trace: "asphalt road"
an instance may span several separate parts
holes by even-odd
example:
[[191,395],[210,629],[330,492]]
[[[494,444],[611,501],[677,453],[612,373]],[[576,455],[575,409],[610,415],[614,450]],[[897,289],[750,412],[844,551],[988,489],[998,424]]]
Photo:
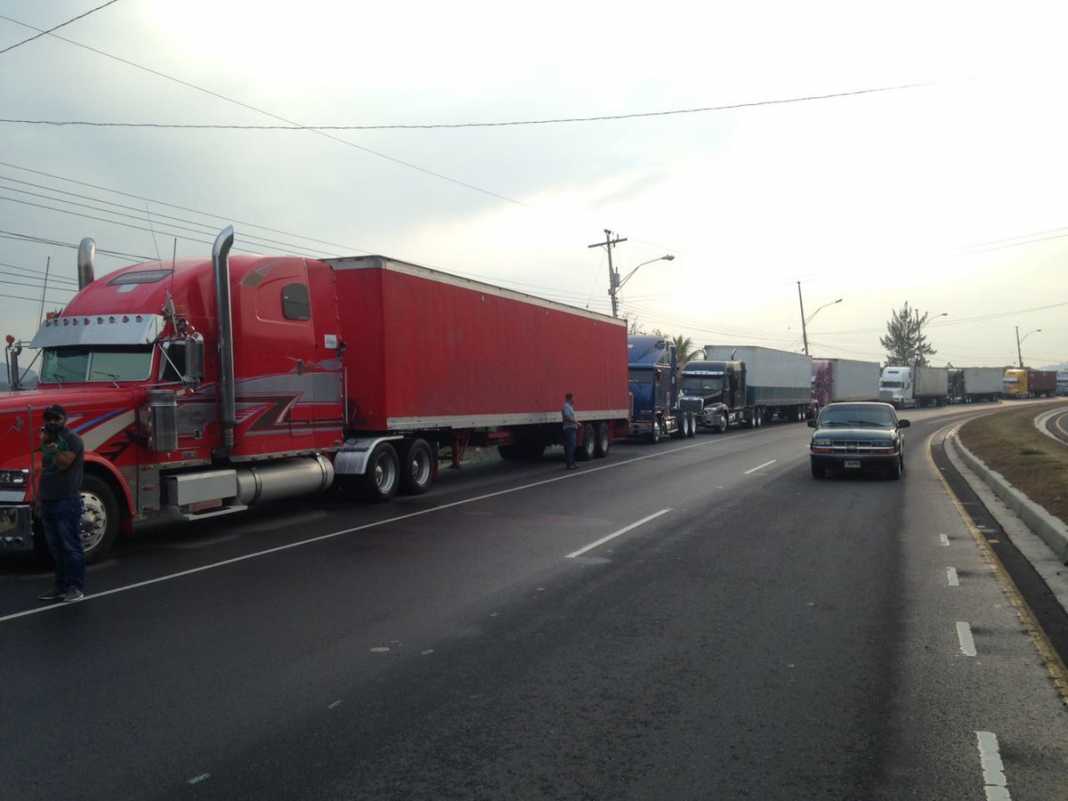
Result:
[[911,413],[905,480],[853,479],[815,482],[808,474],[805,427],[794,424],[683,441],[617,447],[609,458],[566,473],[558,460],[531,465],[489,464],[447,475],[431,494],[382,506],[351,505],[336,498],[288,504],[246,516],[150,531],[90,573],[90,599],[76,606],[40,609],[32,600],[50,581],[30,566],[6,566],[0,574],[0,783],[5,799],[154,799],[983,799],[1049,799],[1068,798],[1068,716],[1028,635],[926,453],[927,437],[982,407]]

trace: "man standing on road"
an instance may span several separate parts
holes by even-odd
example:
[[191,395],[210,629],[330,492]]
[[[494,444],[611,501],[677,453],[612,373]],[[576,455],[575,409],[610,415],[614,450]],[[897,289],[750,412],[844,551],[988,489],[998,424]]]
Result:
[[576,469],[575,455],[578,426],[573,405],[573,393],[566,393],[562,412],[563,440],[566,460],[566,469]]
[[74,602],[84,598],[85,578],[85,560],[80,528],[82,509],[80,491],[83,477],[84,447],[81,439],[66,427],[66,414],[62,406],[52,405],[45,409],[41,451],[43,464],[37,497],[47,543],[55,564],[55,589],[39,596],[39,600]]

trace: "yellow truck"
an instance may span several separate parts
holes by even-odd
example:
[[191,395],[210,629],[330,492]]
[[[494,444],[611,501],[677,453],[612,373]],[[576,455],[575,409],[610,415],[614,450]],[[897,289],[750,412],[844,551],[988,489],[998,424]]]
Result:
[[1029,397],[1029,385],[1028,376],[1029,370],[1026,368],[1006,368],[1003,379],[1004,387],[1004,393],[1007,398],[1024,399]]

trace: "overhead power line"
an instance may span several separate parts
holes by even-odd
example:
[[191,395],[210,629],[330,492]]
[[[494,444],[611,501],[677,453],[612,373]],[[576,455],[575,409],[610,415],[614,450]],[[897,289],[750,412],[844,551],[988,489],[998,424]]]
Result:
[[105,8],[119,1],[117,0],[109,0],[101,4],[63,22],[45,30],[37,29],[38,33],[0,50],[0,56],[23,45],[33,41],[45,35],[51,34],[55,31]]
[[[40,170],[0,160],[0,165],[21,171],[113,194],[178,210],[215,218],[226,223],[249,227],[282,235],[343,249],[348,253],[369,254],[373,251],[347,244],[319,239],[239,219],[223,214],[205,211],[149,197]],[[52,191],[68,192],[68,190],[53,189]],[[21,182],[25,184],[40,187],[40,185]],[[5,178],[4,180],[17,181],[17,179]]]
[[[64,242],[58,240],[10,231],[0,230],[0,238],[77,250],[80,244]],[[139,261],[155,261],[154,257],[106,249],[98,247],[96,251],[97,255],[102,255],[124,260],[133,259]]]
[[[265,116],[290,126],[304,127],[296,121],[184,80],[57,34],[51,34],[54,38],[156,76]],[[471,190],[489,196],[520,206],[527,206],[522,201],[430,169],[414,163],[364,146],[324,131],[309,129],[313,133],[352,148],[399,165]],[[0,15],[0,18],[41,33],[49,33],[34,26],[6,15]]]
[[183,123],[0,118],[0,123],[57,127],[72,126],[112,128],[272,131],[354,131],[494,128],[616,121],[729,111],[750,108],[827,100],[929,87],[934,82],[923,82],[810,95],[789,97],[710,106],[589,116],[499,121],[447,123],[440,122],[418,123],[346,124],[293,124],[279,125],[224,123]]
[[[40,296],[34,298],[22,296],[0,293],[0,298],[22,300],[30,301],[34,303],[40,303]],[[65,305],[65,304],[70,301],[50,299],[46,298],[46,303],[51,304]]]
[[[0,189],[15,192],[33,197],[113,215],[149,224],[150,230],[155,218],[162,218],[190,224],[199,227],[194,229],[172,223],[164,223],[172,228],[203,235],[214,235],[218,229],[218,225],[164,214],[151,214],[135,207],[103,199],[21,181],[0,175],[0,180],[13,182],[45,189],[53,193],[88,199],[95,202],[130,210],[138,213],[131,214],[49,195],[0,184]],[[279,250],[284,253],[303,255],[313,253],[324,255],[338,255],[335,253],[317,248],[260,237],[251,237],[246,235],[242,237],[244,242],[270,250]]]
[[[43,269],[31,268],[11,264],[4,262],[0,262],[0,268],[6,268],[9,270],[14,270],[30,274],[28,277],[34,277],[45,274]],[[49,274],[49,281],[54,281],[64,283],[77,284],[76,280],[60,276]]]

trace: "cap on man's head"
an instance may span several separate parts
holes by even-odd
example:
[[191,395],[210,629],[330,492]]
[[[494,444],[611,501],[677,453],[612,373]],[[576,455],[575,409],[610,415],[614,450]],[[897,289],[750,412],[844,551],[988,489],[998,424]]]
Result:
[[66,414],[65,409],[61,406],[57,404],[53,404],[46,408],[43,413],[44,418],[65,418]]
[[569,392],[565,394],[565,400],[569,400],[573,399],[573,393]]

